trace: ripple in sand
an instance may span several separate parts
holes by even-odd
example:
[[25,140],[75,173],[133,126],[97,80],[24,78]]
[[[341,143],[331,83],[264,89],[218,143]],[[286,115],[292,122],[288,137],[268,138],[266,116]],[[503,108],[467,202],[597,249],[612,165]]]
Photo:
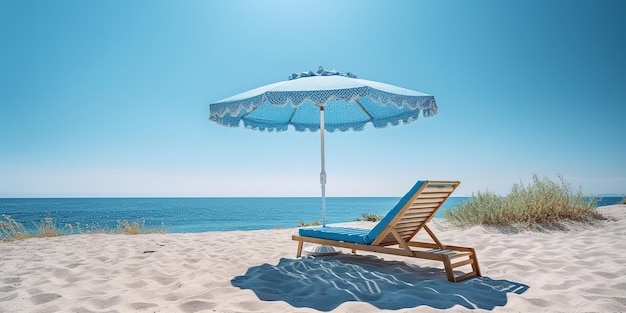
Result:
[[196,258],[186,258],[185,261],[192,264],[196,263],[203,260],[204,259]]
[[545,308],[549,307],[550,305],[551,304],[547,301],[543,299],[536,298],[525,300],[529,303],[536,307]]
[[579,280],[567,280],[559,284],[546,284],[543,288],[543,289],[548,290],[567,290],[579,284]]
[[104,262],[102,263],[109,261],[109,258],[104,256],[98,256],[100,257],[96,257],[95,259],[101,261],[99,262]]
[[1,298],[0,297],[0,302],[10,301],[15,299],[19,296],[18,295],[17,293],[12,293],[14,294],[11,294],[5,297]]
[[590,274],[592,274],[605,278],[609,279],[613,279],[621,276],[617,274],[616,273],[599,271],[595,271]]
[[33,304],[38,305],[49,302],[62,297],[61,295],[54,293],[41,293],[43,294],[38,294],[31,297],[30,300]]
[[623,290],[618,290],[610,288],[590,288],[585,290],[587,291],[587,292],[593,295],[609,296],[616,297],[624,296],[624,294]]
[[169,293],[163,296],[162,295],[162,299],[172,302],[172,301],[176,301],[185,297],[185,296],[180,294],[174,293]]
[[192,313],[200,311],[207,310],[211,309],[215,307],[215,304],[213,303],[202,301],[196,300],[192,300],[194,301],[190,301],[183,303],[180,307],[184,312],[188,313]]
[[21,278],[19,277],[10,277],[0,280],[5,284],[20,284],[21,282]]
[[64,278],[68,276],[72,273],[71,271],[65,268],[56,268],[50,272],[54,278]]
[[26,292],[30,295],[35,295],[44,293],[41,289],[37,288],[29,288],[31,289],[27,289]]
[[130,288],[137,289],[139,289],[148,285],[148,283],[143,280],[142,280],[135,282],[131,283],[127,283],[126,286]]
[[137,302],[129,304],[130,305],[128,306],[134,310],[140,310],[158,306],[157,304],[151,303],[140,302]]
[[125,271],[132,273],[134,273],[144,268],[138,265],[129,265],[124,268]]
[[152,279],[152,280],[164,286],[167,286],[179,280],[177,279],[179,278],[175,277],[158,276],[153,278]]
[[64,265],[68,268],[72,269],[85,265],[82,263],[72,263],[70,264]]
[[108,308],[117,304],[121,301],[121,297],[119,296],[114,296],[109,298],[103,299],[97,299],[93,298],[89,300],[89,303],[100,309]]

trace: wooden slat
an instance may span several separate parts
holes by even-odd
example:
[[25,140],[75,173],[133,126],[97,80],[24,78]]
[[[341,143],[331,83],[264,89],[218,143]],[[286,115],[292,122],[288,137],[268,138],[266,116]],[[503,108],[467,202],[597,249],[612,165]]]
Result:
[[426,216],[422,216],[407,218],[405,218],[400,221],[396,224],[396,228],[399,225],[403,224],[407,224],[407,223],[411,224],[418,223],[422,223],[428,220],[428,218],[430,215]]
[[433,214],[436,210],[432,208],[421,208],[417,209],[408,209],[404,216],[408,215],[412,215],[429,214]]
[[470,272],[455,278],[454,282],[459,282],[473,277],[478,276],[477,273],[473,272]]
[[408,218],[417,217],[427,217],[435,214],[436,210],[428,210],[421,209],[417,210],[412,210],[406,214],[405,215],[404,217],[410,217]]
[[451,264],[452,268],[455,268],[460,267],[465,265],[469,265],[473,263],[473,260],[471,259],[467,259],[467,260]]
[[431,215],[437,210],[434,208],[423,208],[419,209],[413,209],[407,210],[406,214],[404,215],[418,215],[427,214]]
[[409,206],[410,209],[419,209],[432,208],[436,208],[439,203],[442,203],[440,202],[433,202],[429,203],[414,203]]
[[406,240],[410,240],[413,235],[414,231],[400,231],[399,233],[401,234],[402,238],[404,238]]
[[419,208],[415,209],[411,209],[404,215],[408,214],[409,215],[428,214],[433,214],[433,213],[438,210],[435,208]]
[[415,216],[430,215],[431,215],[437,210],[430,208],[426,209],[411,209],[406,212],[405,216],[413,217]]
[[396,225],[400,224],[404,224],[409,223],[416,220],[423,221],[427,220],[431,218],[432,214],[427,214],[429,215],[416,215],[404,218],[401,221],[400,219]]
[[397,242],[394,237],[390,234],[381,241],[380,245],[386,246],[387,245],[393,244],[397,244]]
[[[455,254],[450,256],[451,259],[455,259],[461,257],[466,257],[471,256],[471,253],[463,252],[461,252],[455,251]],[[448,246],[445,247],[448,248]]]
[[428,217],[414,217],[416,218],[405,219],[401,221],[400,221],[393,227],[399,227],[397,226],[406,227],[411,226],[415,227],[419,227],[427,221],[428,221]]
[[412,222],[410,223],[405,223],[396,225],[394,228],[398,230],[409,230],[414,231],[418,228],[422,227],[426,224],[423,222]]
[[436,186],[430,185],[426,187],[423,192],[445,192],[450,193],[455,190],[453,186]]
[[415,203],[441,203],[446,200],[444,199],[446,198],[417,198],[417,199],[412,202]]
[[408,236],[412,235],[415,231],[415,228],[396,228],[395,227],[396,231],[400,232],[403,236]]
[[406,217],[400,220],[402,220],[406,219],[423,218],[429,218],[433,216],[435,211],[431,211],[433,212],[419,212],[413,213],[409,215],[405,216]]
[[407,243],[410,246],[420,248],[434,249],[438,248],[436,244],[432,243],[431,243],[411,241]]
[[432,198],[447,197],[451,194],[449,193],[423,193],[418,197],[421,198]]
[[414,222],[410,223],[406,223],[400,224],[395,226],[394,229],[399,230],[409,229],[414,230],[419,227],[424,225],[424,223],[419,223]]

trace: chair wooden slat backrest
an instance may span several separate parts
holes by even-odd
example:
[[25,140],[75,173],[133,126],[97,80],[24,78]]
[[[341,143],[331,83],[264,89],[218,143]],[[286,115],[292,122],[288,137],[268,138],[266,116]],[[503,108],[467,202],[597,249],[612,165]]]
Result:
[[[416,185],[417,189],[410,197],[403,203],[398,203],[402,205],[399,211],[393,210],[388,214],[394,214],[393,220],[386,224],[384,230],[379,233],[372,244],[384,246],[391,245],[395,245],[399,243],[392,231],[393,228],[405,242],[410,241],[434,216],[438,210],[454,191],[460,183],[459,181],[432,181],[420,181],[421,185]],[[435,237],[433,240],[437,241]]]

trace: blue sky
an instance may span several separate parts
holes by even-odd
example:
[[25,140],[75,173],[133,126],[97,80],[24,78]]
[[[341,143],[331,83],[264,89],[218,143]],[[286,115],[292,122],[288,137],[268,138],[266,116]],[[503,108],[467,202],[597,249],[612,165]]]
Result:
[[364,131],[326,134],[327,196],[401,196],[418,179],[454,179],[462,182],[455,195],[469,195],[478,190],[506,194],[514,183],[530,183],[533,174],[554,179],[560,174],[576,189],[591,194],[626,193],[626,4],[622,1],[153,1],[22,1],[0,0],[0,197],[267,196],[319,196],[320,134],[295,132],[269,133],[220,126],[208,120],[210,103],[253,88],[286,79],[289,74],[323,67],[356,73],[360,78],[379,81],[434,95],[439,107],[439,114],[405,125],[377,130],[370,125]]

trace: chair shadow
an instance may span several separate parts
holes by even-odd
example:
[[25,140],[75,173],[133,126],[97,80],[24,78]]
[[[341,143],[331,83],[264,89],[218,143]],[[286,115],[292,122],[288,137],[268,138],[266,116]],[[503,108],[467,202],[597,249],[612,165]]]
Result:
[[440,309],[446,309],[458,305],[471,309],[491,310],[498,306],[504,306],[507,302],[507,293],[523,294],[530,286],[506,280],[494,280],[487,277],[477,277],[458,283],[451,283],[446,280],[443,268],[421,267],[399,261],[386,261],[371,255],[366,256],[344,254],[330,257],[309,257],[298,259],[281,259],[277,265],[264,264],[249,268],[246,274],[232,279],[230,284],[239,288],[252,290],[261,301],[284,301],[297,308],[307,307],[321,311],[331,311],[343,303],[351,301],[367,302],[380,309],[394,310],[418,307],[422,305]]

